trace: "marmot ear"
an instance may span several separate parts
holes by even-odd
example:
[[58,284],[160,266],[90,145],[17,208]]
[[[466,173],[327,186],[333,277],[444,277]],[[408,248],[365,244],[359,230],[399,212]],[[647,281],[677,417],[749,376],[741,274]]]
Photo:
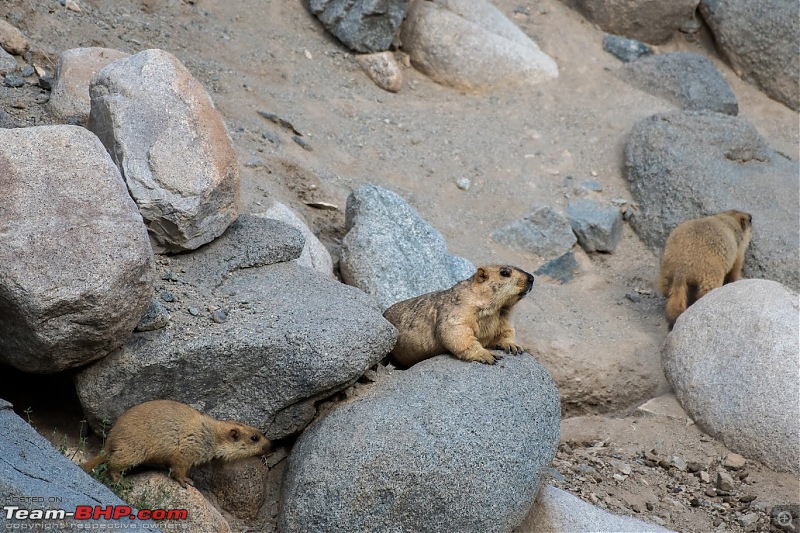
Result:
[[230,436],[234,441],[238,441],[240,437],[238,429],[234,428],[230,430]]
[[480,267],[481,268],[478,268],[475,275],[475,279],[478,283],[482,283],[486,281],[489,277],[488,273],[484,268]]

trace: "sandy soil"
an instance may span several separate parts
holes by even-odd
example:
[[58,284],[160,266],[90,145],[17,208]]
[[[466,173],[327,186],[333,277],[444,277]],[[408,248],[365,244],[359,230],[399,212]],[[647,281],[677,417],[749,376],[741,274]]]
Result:
[[[33,44],[32,62],[52,70],[61,51],[80,46],[105,46],[132,53],[148,48],[162,48],[176,55],[207,88],[227,123],[242,166],[242,211],[260,212],[277,199],[301,213],[336,257],[344,229],[344,207],[348,193],[363,183],[375,183],[398,192],[444,235],[452,252],[476,263],[509,262],[534,272],[545,258],[498,245],[489,238],[493,230],[525,215],[537,203],[564,209],[578,182],[591,178],[604,184],[598,198],[631,198],[621,173],[623,144],[633,124],[654,113],[671,109],[672,105],[630,87],[617,77],[618,60],[601,49],[602,32],[556,0],[542,0],[534,5],[512,0],[493,2],[559,63],[560,78],[538,86],[471,96],[437,85],[412,69],[405,69],[405,87],[396,95],[377,88],[360,69],[351,53],[328,35],[297,0],[200,0],[190,3],[179,0],[80,0],[82,14],[68,11],[52,0],[4,0],[0,15],[23,31]],[[657,361],[666,332],[661,299],[652,292],[658,259],[626,225],[623,239],[614,255],[578,255],[582,273],[568,285],[541,283],[519,304],[516,322],[520,337],[570,391],[564,414],[606,413],[610,416],[563,421],[564,444],[554,467],[566,478],[560,484],[588,500],[600,501],[614,512],[630,512],[646,519],[656,517],[681,532],[714,529],[714,507],[669,504],[676,483],[688,485],[688,478],[672,482],[667,470],[645,466],[622,483],[601,467],[598,481],[581,481],[573,468],[588,461],[578,451],[605,457],[617,454],[634,463],[650,450],[690,457],[697,452],[710,464],[728,453],[694,427],[683,429],[627,416],[632,406],[668,390]],[[735,90],[741,114],[753,122],[774,148],[797,160],[800,137],[797,115],[740,80],[717,56],[704,29],[694,39],[680,34],[659,50],[693,50],[708,54]],[[73,405],[61,408],[12,391],[7,381],[1,389],[21,412],[35,404],[31,416],[39,431],[54,440],[75,440],[80,414]],[[11,121],[28,126],[51,123],[44,92],[32,85],[19,89],[0,87],[0,107]],[[755,465],[751,470],[758,501],[772,494],[771,504],[800,502],[798,481]],[[308,144],[308,150],[292,140],[292,132],[264,119],[258,111],[272,112],[291,122]],[[69,394],[63,378],[30,377],[13,379]],[[310,208],[308,201],[324,201],[341,207],[335,211]],[[605,497],[623,501],[625,490],[639,498],[619,506],[606,502]],[[586,351],[590,355],[578,365],[562,355]],[[645,295],[639,303],[630,302],[623,295],[640,289]],[[472,180],[468,192],[455,187],[462,176]],[[616,373],[622,376],[610,383],[595,375]],[[724,530],[745,530],[735,521],[721,525]],[[630,490],[637,475],[649,483]]]

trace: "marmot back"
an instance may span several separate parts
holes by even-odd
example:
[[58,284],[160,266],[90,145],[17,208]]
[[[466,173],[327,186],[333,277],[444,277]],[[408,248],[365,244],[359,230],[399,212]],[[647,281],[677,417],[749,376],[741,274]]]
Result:
[[270,442],[258,429],[234,422],[216,420],[184,404],[169,400],[153,400],[134,406],[119,417],[108,434],[103,451],[95,458],[84,465],[84,469],[88,472],[101,463],[107,462],[110,478],[118,480],[123,470],[142,464],[162,465],[170,468],[172,477],[184,486],[192,482],[187,476],[188,470],[193,466],[216,459],[231,460],[264,454],[270,449]]
[[686,221],[677,226],[668,237],[662,257],[659,284],[660,291],[667,298],[666,315],[671,328],[677,318],[689,306],[710,291],[740,278],[745,253],[751,239],[752,218],[749,213],[735,210],[730,210],[713,215]]
[[426,294],[397,303],[385,311],[384,315],[399,331],[398,341],[390,354],[391,361],[399,368],[406,368],[418,362],[442,353],[450,353],[463,360],[494,364],[495,358],[486,348],[497,348],[513,354],[524,352],[523,348],[515,344],[515,331],[509,319],[511,308],[531,290],[534,279],[532,275],[516,267],[493,265],[479,268],[473,276],[445,290]]

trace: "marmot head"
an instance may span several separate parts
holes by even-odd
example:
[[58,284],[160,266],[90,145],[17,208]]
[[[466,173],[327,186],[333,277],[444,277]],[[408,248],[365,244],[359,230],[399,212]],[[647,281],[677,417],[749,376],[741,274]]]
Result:
[[[752,229],[752,215],[749,213],[737,210],[729,210],[722,213],[721,214],[733,219],[737,225],[741,228],[742,236],[741,241],[749,242]],[[737,230],[737,236],[739,233]]]
[[223,422],[223,430],[217,456],[221,459],[230,460],[266,454],[271,447],[271,443],[262,432],[252,427],[234,422]]
[[499,307],[509,307],[513,305],[530,292],[534,281],[534,276],[514,266],[502,265],[492,265],[478,268],[472,279],[473,285],[479,288],[480,292],[490,299],[492,306]]

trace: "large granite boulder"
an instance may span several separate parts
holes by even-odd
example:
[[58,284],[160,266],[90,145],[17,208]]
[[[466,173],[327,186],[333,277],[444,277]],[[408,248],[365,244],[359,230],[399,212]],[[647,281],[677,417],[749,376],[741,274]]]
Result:
[[710,28],[716,42],[717,47],[728,60],[738,75],[756,84],[769,96],[795,110],[800,110],[800,55],[797,50],[800,45],[800,25],[798,21],[798,6],[796,0],[775,0],[763,1],[741,0],[701,0],[699,12]]
[[55,79],[48,105],[55,118],[61,122],[84,125],[88,122],[91,106],[89,90],[90,85],[97,72],[110,63],[119,59],[129,57],[129,54],[114,49],[99,47],[87,47],[66,50],[60,54],[56,67]]
[[512,85],[532,85],[558,77],[558,67],[552,58],[540,50],[539,46],[486,0],[436,0],[414,2],[401,31],[402,46],[409,54],[413,65],[436,82],[463,90],[480,92]]
[[625,174],[630,184],[631,191],[640,208],[630,222],[647,245],[656,250],[662,249],[669,232],[685,220],[713,214],[729,209],[737,209],[751,213],[753,217],[753,237],[746,257],[744,271],[745,277],[762,277],[779,281],[795,289],[800,289],[800,271],[797,267],[800,242],[800,221],[797,216],[800,198],[800,166],[786,156],[771,149],[752,124],[744,118],[709,112],[689,112],[677,111],[652,116],[635,125],[625,146]]
[[356,531],[509,532],[523,520],[537,493],[544,469],[554,457],[559,437],[560,409],[556,387],[544,368],[527,354],[507,357],[494,366],[459,361],[449,356],[440,356],[395,373],[364,396],[338,408],[305,431],[294,446],[284,478],[281,500],[280,526],[285,533],[309,531],[344,532]]
[[93,528],[114,530],[123,527],[127,530],[140,531],[160,531],[153,521],[132,520],[128,517],[117,520],[101,518],[88,521],[71,518],[47,519],[40,518],[20,519],[8,516],[8,506],[16,506],[23,510],[54,510],[75,511],[78,506],[122,506],[127,505],[107,488],[89,476],[56,449],[34,429],[15,414],[10,403],[0,399],[0,447],[3,451],[3,458],[0,462],[0,493],[3,497],[4,510],[0,515],[0,529],[5,530],[41,530],[62,532],[80,530],[90,522]]
[[348,232],[342,242],[340,260],[340,271],[344,281],[363,290],[375,298],[383,310],[397,302],[429,292],[446,289],[475,273],[475,267],[465,259],[448,254],[444,237],[397,194],[374,185],[364,185],[348,197],[346,211],[346,228]]
[[734,115],[738,115],[738,102],[728,83],[708,58],[700,54],[692,52],[672,52],[642,58],[625,64],[621,71],[623,78],[632,85],[644,91],[669,101],[685,110],[705,110]]
[[408,11],[409,0],[304,0],[304,3],[310,12],[316,16],[327,30],[352,50],[363,53],[381,52],[387,50],[391,45],[396,34]]
[[656,0],[564,0],[566,4],[576,9],[605,31],[654,44],[659,44],[669,40],[676,31],[687,21],[692,19],[700,0],[674,0],[670,1]]
[[279,438],[301,431],[315,415],[315,402],[349,385],[392,349],[397,332],[383,317],[372,299],[362,292],[290,262],[299,256],[304,244],[300,232],[279,221],[244,215],[219,240],[197,251],[172,257],[162,277],[172,318],[167,328],[138,333],[124,346],[76,375],[77,392],[89,423],[96,428],[113,421],[128,408],[148,400],[163,398],[184,402],[216,418],[234,420],[263,429],[269,438]]
[[29,372],[55,372],[83,365],[105,355],[125,342],[148,306],[152,293],[153,257],[143,220],[128,193],[117,169],[96,137],[85,129],[74,126],[44,126],[0,130],[0,292],[0,361]]
[[174,56],[161,50],[147,50],[117,61],[101,69],[90,86],[91,106],[88,128],[99,137],[120,169],[131,195],[139,207],[152,237],[167,251],[192,250],[215,239],[237,218],[239,207],[239,168],[235,152],[222,118],[203,87]]
[[773,281],[752,279],[735,282],[712,291],[692,305],[678,319],[664,346],[662,356],[665,373],[683,407],[698,424],[733,451],[757,460],[776,470],[800,474],[800,369],[798,332],[800,328],[800,314],[798,294]]

